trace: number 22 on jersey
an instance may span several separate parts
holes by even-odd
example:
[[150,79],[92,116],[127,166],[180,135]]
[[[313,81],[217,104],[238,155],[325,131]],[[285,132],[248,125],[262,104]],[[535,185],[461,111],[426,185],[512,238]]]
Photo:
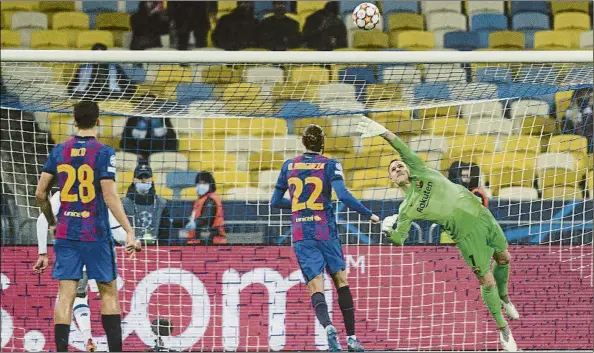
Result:
[[[68,202],[79,202],[79,198],[82,203],[88,203],[94,200],[96,195],[94,184],[94,170],[87,164],[83,164],[77,169],[68,164],[62,164],[57,167],[58,173],[66,173],[66,180],[61,191],[60,196],[61,201]],[[76,180],[79,180],[78,194],[70,192]]]
[[[323,187],[323,181],[318,177],[306,177],[304,181],[297,177],[292,177],[288,179],[288,184],[295,187],[293,194],[292,201],[292,212],[300,211],[306,209],[310,209],[315,211],[319,211],[324,209],[324,204],[316,201],[320,195],[322,191]],[[299,198],[302,193],[305,185],[312,184],[314,187],[307,201],[303,202],[299,202]]]

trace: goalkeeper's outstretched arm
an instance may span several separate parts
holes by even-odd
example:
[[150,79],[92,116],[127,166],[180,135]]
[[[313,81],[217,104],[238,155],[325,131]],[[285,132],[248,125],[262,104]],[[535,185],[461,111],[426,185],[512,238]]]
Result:
[[[402,213],[403,214],[397,214],[392,216],[386,217],[382,223],[382,230],[386,235],[391,242],[395,245],[403,245],[408,236],[411,227],[412,221],[406,214]],[[394,231],[393,227],[397,220],[397,227]]]

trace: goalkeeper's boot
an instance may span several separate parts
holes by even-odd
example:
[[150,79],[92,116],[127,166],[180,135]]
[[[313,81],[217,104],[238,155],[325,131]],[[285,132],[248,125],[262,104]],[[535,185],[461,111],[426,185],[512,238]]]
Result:
[[510,320],[518,320],[520,316],[519,313],[516,308],[510,300],[508,299],[507,304],[505,301],[501,300],[501,304],[507,316]]
[[338,352],[342,351],[341,345],[338,341],[338,335],[337,331],[334,326],[330,325],[326,327],[327,338],[328,340],[328,351],[331,352]]
[[504,351],[511,352],[517,352],[519,351],[510,329],[508,325],[505,327],[500,329],[499,335],[500,341],[500,343]]
[[348,351],[351,352],[362,352],[366,351],[364,349],[357,338],[354,336],[349,336],[347,339],[347,343]]
[[97,348],[95,344],[92,339],[88,339],[86,343],[86,351],[89,352],[95,352]]

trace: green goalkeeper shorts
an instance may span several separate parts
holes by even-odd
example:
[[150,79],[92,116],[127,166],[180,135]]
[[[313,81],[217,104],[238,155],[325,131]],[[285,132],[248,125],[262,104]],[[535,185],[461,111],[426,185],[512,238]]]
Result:
[[508,244],[502,229],[488,209],[484,208],[477,218],[473,220],[472,226],[467,229],[466,236],[459,240],[456,245],[465,261],[472,270],[479,278],[484,276],[490,271],[491,261],[494,253],[500,253],[507,249]]

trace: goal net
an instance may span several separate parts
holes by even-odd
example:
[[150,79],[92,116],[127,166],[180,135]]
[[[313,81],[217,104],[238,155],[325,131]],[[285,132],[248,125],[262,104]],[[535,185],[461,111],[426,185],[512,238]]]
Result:
[[[117,149],[117,181],[122,198],[133,192],[134,169],[140,154],[149,159],[157,194],[167,201],[161,213],[130,214],[134,227],[152,235],[134,262],[117,249],[125,350],[143,350],[155,346],[154,319],[167,319],[173,327],[171,335],[162,337],[162,346],[175,350],[214,351],[327,350],[325,333],[316,320],[302,276],[291,249],[290,214],[271,208],[269,202],[282,162],[303,153],[300,135],[307,124],[320,124],[326,135],[324,154],[340,161],[350,192],[382,218],[396,213],[405,195],[387,179],[387,166],[398,154],[381,138],[361,140],[354,130],[362,115],[380,122],[403,139],[431,168],[483,195],[511,245],[510,294],[522,317],[510,325],[521,349],[587,349],[592,347],[592,217],[593,179],[592,130],[592,58],[589,52],[396,52],[162,52],[2,51],[1,107],[2,255],[2,350],[27,351],[54,349],[52,320],[58,287],[48,273],[38,276],[30,272],[36,257],[35,221],[39,214],[34,195],[37,179],[50,149],[75,134],[71,108],[79,99],[97,100],[101,109],[99,140]],[[439,225],[415,221],[405,247],[390,246],[377,225],[371,225],[336,199],[334,209],[345,256],[346,269],[355,301],[357,334],[367,350],[485,350],[498,348],[496,326],[481,299],[477,280]],[[212,172],[223,206],[227,244],[203,246],[207,236],[184,230],[197,197],[195,178],[198,171]],[[101,349],[106,349],[96,285],[91,280],[89,292],[93,334]],[[336,294],[328,276],[325,294],[335,323],[344,337]],[[79,328],[73,322],[70,338],[72,348],[85,348]],[[150,217],[160,217],[156,228]]]

